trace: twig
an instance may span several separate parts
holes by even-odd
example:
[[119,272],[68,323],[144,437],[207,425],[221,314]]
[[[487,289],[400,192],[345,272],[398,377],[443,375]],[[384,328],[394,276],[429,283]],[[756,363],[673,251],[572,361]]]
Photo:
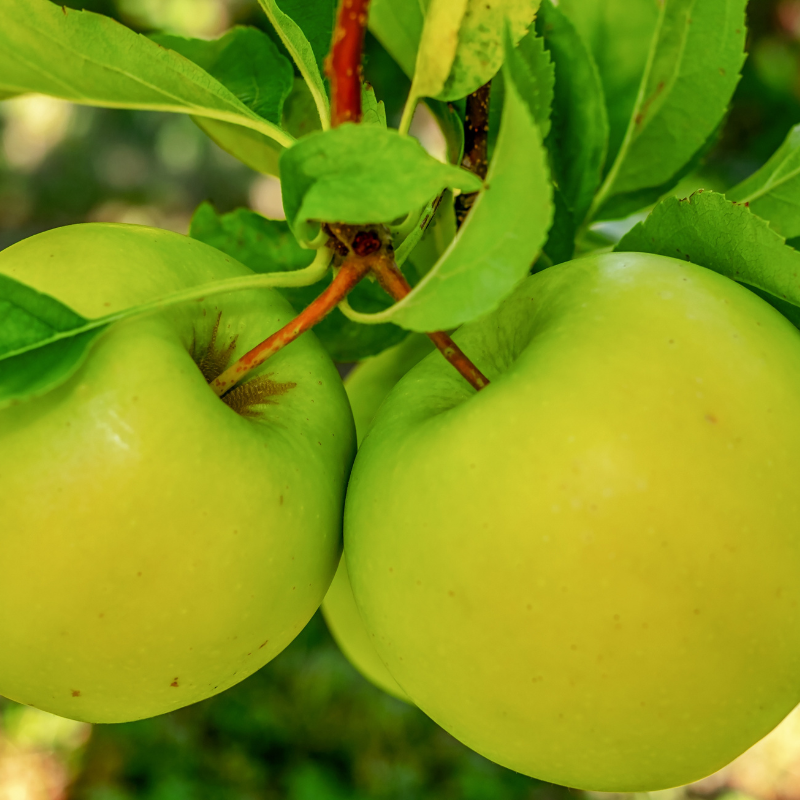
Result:
[[[462,351],[449,335],[443,332],[435,332],[427,334],[448,362],[478,391],[486,387],[490,382]],[[411,292],[411,287],[392,259],[380,258],[372,266],[372,270],[383,289],[397,301],[402,299]]]
[[331,126],[335,127],[345,122],[360,122],[362,114],[362,57],[365,33],[367,25],[369,0],[340,0],[333,36],[331,50],[326,60],[326,73],[331,82]]
[[217,395],[221,396],[231,389],[251,371],[262,364],[272,355],[296,339],[322,320],[355,286],[367,273],[372,265],[372,259],[368,256],[364,258],[347,259],[329,286],[308,306],[289,323],[247,353],[209,384]]
[[[465,138],[465,151],[462,159],[461,166],[477,175],[482,179],[486,178],[488,167],[488,143],[490,94],[491,84],[487,83],[468,96],[466,101]],[[460,227],[477,197],[477,193],[461,194],[455,199],[456,224]]]

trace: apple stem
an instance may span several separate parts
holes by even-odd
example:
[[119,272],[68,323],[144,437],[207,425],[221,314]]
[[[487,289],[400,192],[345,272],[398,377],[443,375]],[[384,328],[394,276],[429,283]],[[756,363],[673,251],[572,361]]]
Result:
[[[465,140],[465,148],[461,166],[485,180],[488,169],[488,147],[489,111],[491,84],[487,83],[468,96],[466,100],[466,110],[464,130]],[[455,208],[457,226],[461,226],[475,201],[478,193],[461,194],[456,199]]]
[[360,122],[362,115],[362,87],[361,83],[363,46],[368,17],[369,0],[340,0],[332,40],[331,50],[325,62],[326,73],[331,83],[331,127],[347,122]]
[[[489,381],[463,352],[447,333],[441,331],[428,333],[428,336],[445,358],[465,379],[477,392],[489,385]],[[397,301],[407,296],[411,291],[411,287],[393,259],[384,257],[377,260],[372,266],[372,270],[382,288]]]
[[368,256],[364,258],[350,258],[344,261],[337,274],[327,288],[292,321],[251,350],[211,382],[210,386],[217,395],[221,396],[231,389],[251,371],[261,365],[270,357],[321,321],[357,284],[371,268],[373,259]]

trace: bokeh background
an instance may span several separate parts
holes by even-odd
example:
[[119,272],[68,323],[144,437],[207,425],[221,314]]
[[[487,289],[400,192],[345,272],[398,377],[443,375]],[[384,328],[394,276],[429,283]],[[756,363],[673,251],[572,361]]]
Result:
[[[151,720],[116,726],[92,726],[65,720],[0,699],[0,800],[372,800],[572,800],[583,793],[538,782],[494,765],[459,744],[416,709],[382,693],[358,675],[338,651],[318,614],[291,646],[265,668],[236,687],[203,703]],[[32,95],[0,103],[0,249],[48,228],[85,221],[114,221],[158,226],[185,233],[197,204],[210,199],[221,213],[247,205],[268,216],[280,216],[280,198],[276,180],[255,174],[215,146],[185,116],[87,108]],[[759,167],[800,119],[800,0],[750,0],[750,54],[729,119],[718,144],[701,170],[682,185],[682,192],[701,187],[725,190]],[[660,793],[660,800],[685,800],[689,797],[772,800],[800,800],[800,715],[795,714],[737,762],[700,784]],[[191,36],[214,37],[235,22],[269,28],[253,0],[70,0],[65,4],[102,12],[142,32],[162,29]],[[372,38],[368,43],[367,75],[386,102],[390,119],[398,114],[404,81]],[[436,133],[420,118],[414,130],[435,149]]]

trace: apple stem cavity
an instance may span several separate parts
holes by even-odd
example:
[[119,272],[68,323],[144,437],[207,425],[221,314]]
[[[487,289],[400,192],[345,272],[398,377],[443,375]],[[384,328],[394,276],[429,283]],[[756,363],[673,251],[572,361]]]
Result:
[[369,256],[361,258],[350,258],[344,261],[330,284],[320,295],[289,323],[248,352],[209,384],[215,393],[220,397],[229,391],[249,373],[265,362],[270,357],[321,321],[357,284],[370,271],[372,258]]
[[[486,83],[467,97],[464,129],[465,143],[461,166],[485,180],[488,170],[488,147],[489,111],[491,84]],[[456,223],[458,227],[462,225],[478,194],[478,192],[458,195],[455,200]]]
[[360,123],[362,115],[362,59],[364,40],[367,25],[369,0],[340,0],[333,35],[331,49],[325,63],[326,73],[331,83],[331,126],[335,127],[346,122]]

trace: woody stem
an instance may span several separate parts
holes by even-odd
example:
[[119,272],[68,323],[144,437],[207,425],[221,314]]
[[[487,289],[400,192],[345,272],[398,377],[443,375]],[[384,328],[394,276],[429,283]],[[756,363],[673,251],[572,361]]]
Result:
[[[447,333],[439,331],[426,334],[450,364],[478,391],[488,385],[489,381],[463,352]],[[392,259],[380,258],[372,266],[372,270],[383,289],[397,301],[402,299],[411,292],[411,287]]]
[[335,127],[345,122],[360,122],[362,114],[362,94],[361,81],[363,48],[368,16],[369,0],[340,0],[333,34],[331,50],[326,60],[326,73],[331,82],[331,126]]
[[259,366],[271,356],[317,324],[335,308],[367,273],[371,265],[371,258],[353,258],[345,261],[330,285],[293,320],[247,353],[209,384],[217,395],[221,396],[231,389],[252,370]]

